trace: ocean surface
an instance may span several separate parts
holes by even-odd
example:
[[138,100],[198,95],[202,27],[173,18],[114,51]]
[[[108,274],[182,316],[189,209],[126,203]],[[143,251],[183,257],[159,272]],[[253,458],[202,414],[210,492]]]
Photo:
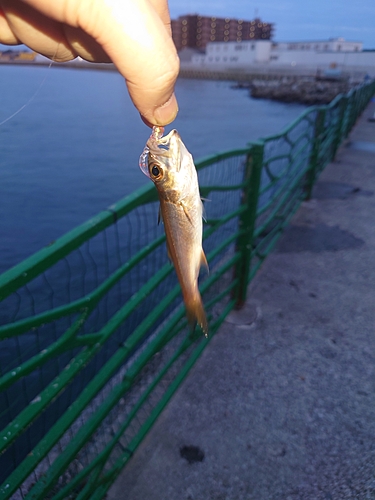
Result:
[[[138,160],[150,132],[141,120],[128,95],[122,77],[114,72],[47,67],[8,66],[0,65],[0,274],[105,208],[149,181],[138,168]],[[233,90],[230,82],[179,79],[176,89],[180,112],[172,127],[177,128],[189,150],[196,159],[217,152],[244,146],[248,142],[280,131],[303,112],[304,106],[251,99],[246,90]]]

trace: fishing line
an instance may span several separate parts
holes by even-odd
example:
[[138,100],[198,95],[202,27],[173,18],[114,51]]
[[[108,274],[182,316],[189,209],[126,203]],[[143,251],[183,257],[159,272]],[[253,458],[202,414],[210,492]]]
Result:
[[[24,105],[23,105],[16,111],[11,115],[2,121],[0,122],[0,126],[1,126],[13,118],[17,115],[31,103],[40,91],[49,75],[49,72],[44,78],[35,92]],[[47,68],[47,70],[49,70],[54,62],[54,59],[57,53],[58,48],[60,44],[58,44],[55,52],[50,63],[49,64]]]

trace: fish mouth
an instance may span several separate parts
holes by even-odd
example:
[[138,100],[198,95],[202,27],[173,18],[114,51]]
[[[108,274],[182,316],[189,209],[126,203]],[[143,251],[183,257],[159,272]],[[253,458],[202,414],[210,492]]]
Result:
[[154,127],[151,135],[147,142],[139,160],[139,166],[141,170],[146,176],[150,178],[148,167],[148,159],[150,152],[155,159],[170,158],[176,153],[176,147],[179,143],[180,137],[179,133],[174,129],[165,136],[163,138],[161,129]]

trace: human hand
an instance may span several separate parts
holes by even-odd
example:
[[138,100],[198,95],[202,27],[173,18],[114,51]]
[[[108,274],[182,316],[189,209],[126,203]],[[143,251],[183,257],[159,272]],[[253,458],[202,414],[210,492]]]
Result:
[[171,36],[170,20],[167,0],[0,0],[0,43],[15,45],[22,43],[39,53],[59,62],[71,60],[78,56],[92,62],[113,62],[119,71],[125,78],[130,96],[146,124],[164,126],[173,121],[178,111],[177,102],[173,91],[179,68],[179,61]]

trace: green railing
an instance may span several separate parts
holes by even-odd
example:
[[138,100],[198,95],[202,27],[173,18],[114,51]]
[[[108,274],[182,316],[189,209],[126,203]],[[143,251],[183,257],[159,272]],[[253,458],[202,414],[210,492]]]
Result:
[[337,97],[330,105],[309,108],[282,133],[250,144],[245,148],[208,157],[197,163],[202,197],[207,199],[204,245],[210,266],[210,275],[202,277],[200,287],[210,324],[210,334],[207,340],[199,330],[192,334],[187,325],[178,282],[166,255],[163,228],[157,225],[157,197],[153,184],[140,189],[0,276],[0,395],[1,399],[0,472],[3,482],[0,488],[0,499],[101,499],[118,475],[203,350],[217,331],[229,312],[245,303],[247,286],[303,199],[309,197],[315,181],[325,165],[333,159],[339,145],[346,136],[375,91],[375,81]]

